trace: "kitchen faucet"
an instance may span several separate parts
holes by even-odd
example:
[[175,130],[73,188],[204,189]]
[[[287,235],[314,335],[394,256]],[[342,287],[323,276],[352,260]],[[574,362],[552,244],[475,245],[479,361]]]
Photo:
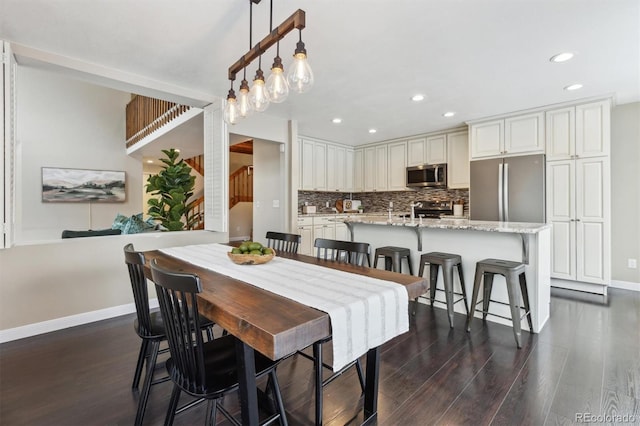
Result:
[[417,203],[412,203],[410,204],[411,210],[411,222],[412,226],[414,224],[415,208],[415,207],[419,207],[419,208],[423,206],[421,202],[415,202]]

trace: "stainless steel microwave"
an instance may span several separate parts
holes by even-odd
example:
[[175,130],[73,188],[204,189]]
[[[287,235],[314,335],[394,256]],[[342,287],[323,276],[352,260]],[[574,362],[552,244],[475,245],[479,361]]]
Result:
[[446,186],[447,182],[447,164],[425,164],[417,166],[407,167],[406,172],[406,187],[437,187]]

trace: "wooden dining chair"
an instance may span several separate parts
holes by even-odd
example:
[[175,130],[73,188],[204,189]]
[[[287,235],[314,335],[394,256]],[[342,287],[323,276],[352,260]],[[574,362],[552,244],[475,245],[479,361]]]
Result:
[[[208,342],[204,341],[201,333],[192,333],[189,324],[194,321],[193,329],[201,326],[198,311],[198,301],[197,294],[203,290],[198,276],[164,269],[154,259],[151,263],[152,278],[155,284],[162,316],[165,323],[171,357],[166,362],[166,366],[174,385],[164,425],[172,425],[181,393],[184,392],[197,398],[204,398],[208,400],[206,425],[215,425],[217,409],[233,424],[241,424],[219,403],[219,399],[239,388],[236,355],[236,337],[229,335],[223,336]],[[288,425],[275,370],[278,363],[255,351],[255,365],[256,379],[268,375],[267,385],[275,399],[276,413],[271,415],[264,423],[269,423],[279,419],[280,425]]]
[[321,259],[338,261],[363,266],[371,266],[370,259],[370,246],[368,243],[345,241],[317,238],[314,243],[316,250],[316,257]]
[[266,233],[267,245],[268,247],[272,248],[277,252],[282,252],[297,253],[299,245],[301,242],[301,235],[278,232],[269,231]]
[[[135,425],[142,425],[151,386],[160,383],[168,381],[170,377],[166,376],[154,380],[154,373],[158,356],[161,353],[168,352],[167,348],[160,350],[160,344],[166,340],[165,326],[159,311],[150,311],[147,284],[144,272],[145,259],[144,254],[135,250],[133,244],[126,244],[124,248],[125,262],[128,268],[136,310],[136,319],[134,323],[134,329],[142,340],[132,384],[132,389],[137,391],[143,370],[146,362],[146,371],[142,392],[139,396]],[[213,340],[213,322],[201,316],[200,321],[200,329],[206,330],[209,340]]]
[[[314,243],[316,250],[316,257],[325,260],[329,260],[348,263],[359,266],[371,266],[370,261],[370,245],[367,243],[336,240],[317,238]],[[315,408],[316,425],[322,425],[323,397],[323,388],[332,381],[342,374],[348,369],[355,366],[356,368],[361,388],[363,392],[365,388],[364,377],[360,360],[358,359],[350,363],[337,372],[333,372],[330,376],[325,379],[323,377],[323,367],[332,372],[332,367],[322,361],[322,344],[329,342],[332,337],[328,337],[313,344],[313,356],[310,356],[304,352],[300,351],[299,354],[314,361],[314,368],[315,398],[316,403]]]

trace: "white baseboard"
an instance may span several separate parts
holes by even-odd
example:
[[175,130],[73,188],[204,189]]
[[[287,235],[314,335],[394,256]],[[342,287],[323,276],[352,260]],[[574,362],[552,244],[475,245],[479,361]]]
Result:
[[[4,330],[0,330],[0,343],[3,343],[24,338],[72,327],[115,317],[135,312],[135,304],[131,303],[103,309],[69,316],[27,325]],[[149,300],[150,309],[158,307],[158,300],[155,298]]]
[[588,283],[583,282],[579,281],[574,281],[551,278],[550,283],[552,287],[556,287],[561,288],[585,292],[603,295],[607,295],[607,289],[608,285]]
[[634,291],[640,291],[640,283],[624,281],[614,280],[612,280],[610,285],[612,288],[616,288]]

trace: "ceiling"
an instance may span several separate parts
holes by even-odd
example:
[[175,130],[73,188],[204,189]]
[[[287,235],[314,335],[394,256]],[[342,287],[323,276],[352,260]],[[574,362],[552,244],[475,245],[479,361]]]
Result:
[[[315,87],[305,95],[292,94],[283,104],[271,105],[264,114],[297,120],[300,134],[352,145],[356,145],[461,126],[466,121],[529,108],[611,94],[617,104],[640,101],[640,2],[636,0],[328,0],[275,0],[273,4],[274,27],[299,8],[306,10],[306,26],[302,35],[315,76]],[[225,96],[228,89],[227,68],[249,49],[249,0],[88,0],[0,0],[0,38],[28,47],[181,88],[192,97],[196,92],[208,101]],[[253,43],[268,34],[269,0],[254,6]],[[280,51],[286,69],[298,37],[292,33],[281,42]],[[549,62],[550,56],[565,51],[574,52],[575,58],[563,64]],[[275,52],[273,48],[264,55],[263,69],[269,69]],[[571,93],[562,88],[577,81],[585,86]],[[418,104],[409,99],[418,92],[427,98]],[[249,81],[257,68],[252,64],[247,71]],[[446,111],[457,112],[451,119],[441,116]],[[332,124],[333,117],[342,117],[342,124]]]

